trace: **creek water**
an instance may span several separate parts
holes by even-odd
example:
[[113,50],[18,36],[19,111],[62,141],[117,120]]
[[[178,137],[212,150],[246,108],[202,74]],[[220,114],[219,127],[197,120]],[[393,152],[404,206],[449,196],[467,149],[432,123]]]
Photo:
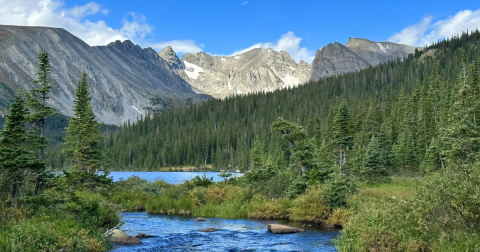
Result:
[[[124,223],[119,229],[130,235],[135,235],[143,233],[154,237],[142,239],[142,244],[135,246],[114,246],[111,251],[119,252],[130,251],[236,251],[336,251],[331,241],[340,234],[338,230],[312,227],[303,223],[277,220],[267,221],[261,220],[239,219],[206,218],[205,222],[197,222],[194,217],[159,215],[149,214],[145,212],[124,212],[119,214]],[[203,175],[216,181],[223,181],[222,177],[218,176],[220,172],[122,172],[118,171],[109,173],[115,182],[135,176],[151,181],[161,179],[171,184],[178,184],[191,179],[198,175],[202,177]],[[267,224],[283,224],[303,228],[307,232],[292,234],[278,235],[267,232]],[[219,230],[209,233],[200,232],[199,230],[207,227],[213,227]]]
[[[119,252],[128,251],[240,251],[336,251],[331,240],[339,235],[339,230],[310,227],[302,223],[281,221],[267,221],[243,219],[206,218],[204,222],[197,222],[194,217],[188,217],[161,215],[154,215],[142,212],[123,212],[120,216],[125,223],[121,228],[125,233],[132,235],[143,233],[154,236],[150,238],[144,238],[141,245],[133,246],[122,246],[114,247],[111,251]],[[274,223],[285,224],[303,228],[307,232],[281,235],[267,232],[267,225]],[[198,231],[207,227],[215,227],[218,231],[206,233]]]

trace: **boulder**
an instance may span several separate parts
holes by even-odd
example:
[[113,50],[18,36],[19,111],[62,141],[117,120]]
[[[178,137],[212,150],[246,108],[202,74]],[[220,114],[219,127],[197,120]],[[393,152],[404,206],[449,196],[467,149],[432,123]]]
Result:
[[287,234],[292,233],[305,232],[305,230],[300,228],[292,227],[284,225],[278,224],[269,224],[267,228],[268,231],[274,234]]
[[138,245],[143,243],[137,238],[137,237],[125,234],[124,232],[118,229],[113,229],[109,235],[111,242],[123,245]]
[[148,238],[149,236],[148,235],[143,233],[140,233],[135,236],[138,238]]
[[196,221],[205,221],[205,219],[201,217],[199,217],[194,220]]
[[201,229],[198,231],[203,232],[213,232],[219,230],[213,227],[208,227],[206,228]]

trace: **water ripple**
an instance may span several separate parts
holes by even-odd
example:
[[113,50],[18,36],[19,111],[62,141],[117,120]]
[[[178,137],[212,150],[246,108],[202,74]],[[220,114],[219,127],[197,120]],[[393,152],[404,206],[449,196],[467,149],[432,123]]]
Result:
[[[267,225],[273,223],[279,223],[279,221],[263,221],[255,220],[208,218],[203,222],[197,222],[191,217],[168,216],[162,215],[152,215],[145,213],[127,213],[121,213],[122,221],[126,222],[121,228],[126,234],[135,235],[142,232],[154,237],[141,240],[143,245],[133,246],[122,246],[116,247],[111,250],[116,252],[129,251],[225,251],[233,252],[264,251],[336,251],[331,241],[339,234],[338,230],[324,229],[309,227],[301,227],[308,230],[303,233],[280,235],[271,234],[267,232]],[[206,233],[198,231],[207,227],[216,227],[218,231]],[[302,223],[288,222],[280,223],[299,227]]]

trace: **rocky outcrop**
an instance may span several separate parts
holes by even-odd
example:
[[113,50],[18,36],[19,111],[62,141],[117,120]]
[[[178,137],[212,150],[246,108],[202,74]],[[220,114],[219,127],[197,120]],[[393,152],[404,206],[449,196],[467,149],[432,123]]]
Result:
[[124,245],[138,245],[143,243],[137,237],[125,234],[124,232],[118,229],[115,229],[110,232],[109,237],[112,243],[114,243]]
[[[199,93],[207,94],[217,98],[223,98],[232,95],[245,94],[253,92],[267,92],[285,88],[291,88],[306,83],[310,78],[311,66],[305,62],[296,63],[287,52],[283,51],[278,52],[271,49],[264,49],[258,48],[233,56],[212,56],[202,52],[194,54],[185,54],[182,58],[185,68],[179,70],[179,75],[183,78]],[[178,67],[178,63],[173,63],[172,68]],[[164,51],[171,51],[165,47]]]
[[185,80],[173,71],[170,65],[151,48],[143,48],[128,41],[115,41],[106,46],[96,46],[92,47],[63,29],[58,28],[36,27],[8,26],[0,25],[0,90],[2,94],[0,98],[0,105],[7,103],[11,96],[3,97],[3,90],[16,92],[18,88],[22,87],[27,89],[37,87],[32,82],[38,67],[37,54],[40,48],[46,51],[50,57],[52,69],[52,82],[53,89],[51,93],[50,105],[58,108],[61,113],[67,116],[73,116],[72,108],[75,88],[83,73],[86,72],[93,109],[98,121],[118,125],[129,120],[134,121],[148,112],[161,110],[174,106],[187,104],[208,98],[208,96],[196,94]]
[[300,228],[292,227],[284,225],[278,224],[269,224],[267,228],[268,231],[274,234],[287,234],[292,233],[305,232],[305,230]]
[[166,61],[171,68],[177,70],[184,70],[185,68],[185,66],[183,62],[181,61],[173,50],[171,46],[167,46],[158,53],[159,56],[165,61]]
[[399,58],[402,59],[412,53],[414,53],[416,47],[388,42],[374,42],[369,40],[358,38],[350,38],[348,42],[344,45],[336,42],[328,45],[317,51],[312,66],[311,79],[316,81],[324,77],[356,71],[374,65]]

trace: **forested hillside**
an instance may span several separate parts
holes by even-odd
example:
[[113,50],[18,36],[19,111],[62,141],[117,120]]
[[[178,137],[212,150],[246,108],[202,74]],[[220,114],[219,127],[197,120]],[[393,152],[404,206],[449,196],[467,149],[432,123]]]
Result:
[[106,144],[113,154],[113,169],[146,170],[166,166],[213,164],[218,169],[246,170],[252,167],[251,156],[260,155],[265,163],[269,156],[285,156],[288,162],[287,146],[279,144],[279,134],[272,133],[270,125],[279,118],[300,123],[306,128],[316,152],[324,148],[336,156],[340,147],[334,147],[332,141],[337,138],[335,129],[339,127],[341,114],[345,113],[346,125],[342,134],[351,134],[352,140],[346,147],[346,169],[360,171],[367,153],[373,153],[372,148],[380,148],[388,172],[422,172],[426,169],[436,169],[439,161],[437,141],[440,131],[452,116],[452,105],[463,82],[468,81],[476,91],[478,84],[477,73],[480,65],[476,60],[480,55],[480,33],[476,31],[439,42],[421,50],[403,60],[396,60],[356,72],[328,78],[292,89],[228,98],[224,100],[211,100],[185,108],[172,110],[146,117],[134,124],[122,125],[117,132],[107,131]]

